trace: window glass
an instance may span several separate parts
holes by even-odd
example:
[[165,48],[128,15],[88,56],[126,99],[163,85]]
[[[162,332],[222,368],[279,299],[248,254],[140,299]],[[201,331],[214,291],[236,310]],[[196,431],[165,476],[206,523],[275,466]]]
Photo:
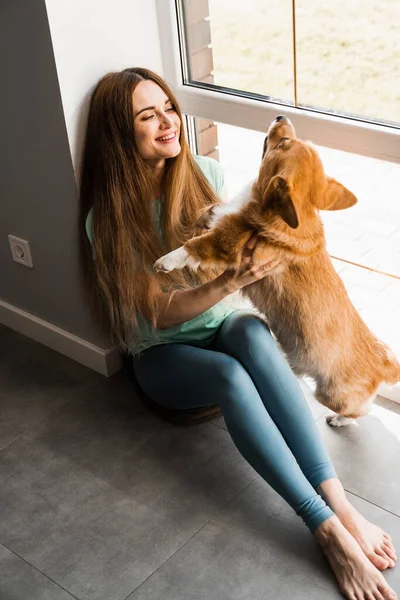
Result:
[[399,43],[400,31],[400,2],[391,0],[335,0],[335,2],[321,2],[317,0],[296,0],[297,80],[297,95],[299,104],[330,109],[336,111],[374,118],[384,121],[400,121],[400,47]]
[[221,0],[186,0],[183,4],[185,18],[190,80],[248,92],[283,100],[287,103],[293,103],[293,69],[291,0],[247,0],[243,1]]
[[[322,147],[317,147],[327,174],[334,177],[349,188],[358,198],[358,204],[350,209],[341,211],[324,211],[320,213],[324,223],[327,246],[335,268],[343,280],[354,304],[372,331],[389,344],[396,354],[400,356],[400,322],[393,317],[400,312],[400,209],[392,201],[393,189],[397,189],[400,178],[400,165]],[[208,152],[218,151],[217,156],[224,170],[228,196],[231,200],[245,184],[256,177],[260,164],[265,134],[223,124],[211,123],[217,130],[217,146]]]
[[184,18],[189,81],[206,85],[210,84],[243,93],[260,95],[274,101],[355,117],[369,121],[400,125],[400,2],[396,0],[337,0],[333,2],[322,2],[318,0],[283,0],[181,0]]

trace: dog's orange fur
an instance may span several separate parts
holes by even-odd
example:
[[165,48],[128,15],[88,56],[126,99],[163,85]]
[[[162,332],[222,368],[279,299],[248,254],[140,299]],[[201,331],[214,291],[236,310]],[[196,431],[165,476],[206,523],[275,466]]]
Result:
[[357,202],[356,197],[339,182],[326,176],[316,149],[311,143],[298,140],[290,120],[284,119],[272,124],[268,133],[267,149],[263,159],[258,178],[253,187],[251,200],[237,213],[224,216],[209,233],[191,240],[184,245],[185,250],[204,267],[238,267],[244,246],[254,232],[258,233],[258,242],[253,255],[253,264],[264,264],[271,259],[279,259],[280,263],[268,276],[242,290],[265,317],[295,372],[313,377],[317,384],[316,397],[321,403],[341,415],[356,418],[366,413],[368,401],[372,399],[380,383],[395,384],[400,378],[400,365],[390,351],[367,327],[353,306],[341,280],[335,271],[326,250],[323,227],[319,214],[319,209],[335,210],[348,208]]

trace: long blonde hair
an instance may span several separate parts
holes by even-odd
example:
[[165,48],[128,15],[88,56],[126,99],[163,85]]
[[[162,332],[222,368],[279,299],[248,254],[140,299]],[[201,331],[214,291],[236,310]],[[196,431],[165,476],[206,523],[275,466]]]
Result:
[[[179,287],[184,289],[211,278],[211,273],[200,273],[195,281],[192,274],[186,270],[165,275],[156,275],[151,269],[152,264],[163,254],[178,247],[199,232],[197,225],[201,216],[219,200],[192,156],[183,132],[182,114],[172,91],[157,74],[142,68],[130,68],[105,75],[96,86],[91,99],[82,161],[80,191],[81,210],[80,227],[85,270],[91,287],[100,302],[94,304],[109,324],[113,339],[121,349],[128,350],[140,339],[137,316],[139,311],[150,316],[153,327],[157,321],[156,296],[161,286],[166,291]],[[144,80],[153,80],[169,98],[181,121],[180,141],[181,151],[177,156],[166,160],[162,184],[163,208],[163,244],[154,229],[151,211],[151,201],[160,193],[153,172],[138,152],[135,142],[132,94],[137,85]],[[92,208],[93,230],[93,248],[88,242],[85,232],[85,221]]]

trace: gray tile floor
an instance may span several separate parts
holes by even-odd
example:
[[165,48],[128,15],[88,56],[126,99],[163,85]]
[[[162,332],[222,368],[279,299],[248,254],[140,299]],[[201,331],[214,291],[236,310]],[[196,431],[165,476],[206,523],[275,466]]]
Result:
[[[340,598],[334,580],[312,537],[293,512],[256,474],[237,452],[221,420],[186,429],[161,421],[142,406],[123,372],[109,380],[14,332],[0,326],[0,600],[261,600],[331,600]],[[309,402],[339,474],[356,508],[389,531],[400,548],[400,407],[383,401],[357,426],[332,431],[324,422],[325,409],[309,397]],[[398,567],[384,575],[396,591],[400,594],[400,572]]]

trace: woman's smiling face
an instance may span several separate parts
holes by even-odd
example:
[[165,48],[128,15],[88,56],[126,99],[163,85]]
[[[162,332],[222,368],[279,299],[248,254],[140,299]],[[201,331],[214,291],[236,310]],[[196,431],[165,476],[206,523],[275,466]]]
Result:
[[134,129],[135,141],[139,152],[143,159],[154,163],[155,168],[164,165],[164,159],[177,156],[181,149],[179,140],[181,121],[170,100],[162,89],[153,80],[144,80],[137,85],[133,93],[132,101],[134,116]]

